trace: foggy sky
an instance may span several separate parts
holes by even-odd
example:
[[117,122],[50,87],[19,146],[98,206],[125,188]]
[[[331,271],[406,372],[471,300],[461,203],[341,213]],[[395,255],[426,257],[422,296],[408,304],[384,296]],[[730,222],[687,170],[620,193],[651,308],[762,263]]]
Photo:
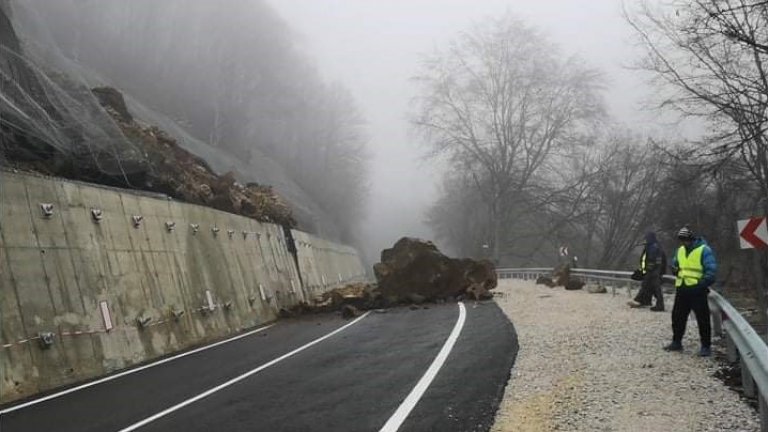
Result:
[[325,79],[342,83],[351,90],[367,120],[373,159],[370,202],[365,232],[366,254],[377,259],[380,250],[391,245],[399,236],[410,235],[431,238],[431,230],[423,223],[425,211],[435,199],[439,172],[431,165],[418,159],[425,149],[416,140],[407,121],[410,100],[416,93],[409,79],[417,73],[419,55],[444,45],[459,32],[485,17],[503,14],[508,10],[541,30],[560,46],[565,54],[579,54],[593,67],[601,69],[608,79],[605,96],[610,115],[619,122],[642,132],[659,131],[658,117],[641,106],[651,92],[642,74],[625,68],[638,53],[632,46],[629,28],[621,16],[621,0],[575,0],[504,1],[500,0],[268,0],[298,34],[307,53],[316,63]]

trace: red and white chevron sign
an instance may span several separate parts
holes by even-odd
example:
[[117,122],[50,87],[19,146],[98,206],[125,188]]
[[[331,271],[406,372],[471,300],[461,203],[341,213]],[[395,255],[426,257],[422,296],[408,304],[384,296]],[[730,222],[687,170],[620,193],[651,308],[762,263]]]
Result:
[[739,220],[737,223],[739,234],[740,245],[742,249],[748,249],[752,248],[761,249],[768,249],[768,229],[766,219],[766,217],[755,217],[744,220]]

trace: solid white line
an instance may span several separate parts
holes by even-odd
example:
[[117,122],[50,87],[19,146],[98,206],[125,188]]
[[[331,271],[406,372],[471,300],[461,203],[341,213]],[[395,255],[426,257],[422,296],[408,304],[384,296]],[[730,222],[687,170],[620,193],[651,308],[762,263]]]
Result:
[[443,365],[454,346],[463,328],[466,318],[466,311],[463,303],[459,301],[459,317],[453,329],[442,348],[425,373],[416,385],[394,413],[380,430],[380,432],[396,432],[405,420],[421,398]]
[[243,334],[221,341],[189,351],[129,370],[109,376],[52,394],[41,398],[0,410],[0,415],[12,412],[56,398],[90,387],[122,377],[184,357],[224,344],[249,336],[267,329],[275,324],[271,324]]
[[288,353],[274,359],[260,366],[197,395],[136,423],[118,431],[121,432],[130,432],[161,418],[178,410],[228,387],[253,375],[290,357],[327,339],[349,327],[366,317],[369,312],[366,313],[349,323]]

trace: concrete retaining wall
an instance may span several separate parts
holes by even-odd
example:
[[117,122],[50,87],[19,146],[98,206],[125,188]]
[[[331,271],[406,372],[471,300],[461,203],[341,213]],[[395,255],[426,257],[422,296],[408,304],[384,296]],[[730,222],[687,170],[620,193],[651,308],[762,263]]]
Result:
[[[288,249],[282,227],[207,208],[167,200],[167,198],[44,177],[0,172],[0,404],[42,391],[94,377],[241,331],[276,319],[279,310],[340,284],[366,278],[363,265],[354,249],[294,230],[302,279]],[[53,345],[43,349],[40,333],[53,333]],[[40,204],[52,204],[52,214],[45,216]],[[96,222],[90,209],[102,210],[102,219]],[[134,225],[134,215],[143,218]]]

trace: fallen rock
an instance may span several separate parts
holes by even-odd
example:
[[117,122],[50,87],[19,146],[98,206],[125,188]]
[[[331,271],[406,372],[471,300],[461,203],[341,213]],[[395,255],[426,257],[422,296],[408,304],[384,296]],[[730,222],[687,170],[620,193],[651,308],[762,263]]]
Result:
[[497,286],[497,277],[494,265],[489,261],[480,261],[469,259],[454,259],[443,255],[432,242],[405,237],[398,240],[392,248],[381,251],[381,262],[374,265],[374,271],[378,284],[378,289],[384,298],[396,299],[400,302],[411,302],[414,295],[423,297],[425,301],[436,301],[441,299],[454,298],[486,299],[491,297],[490,291]]
[[347,319],[359,316],[361,313],[361,311],[355,307],[349,304],[347,304],[342,306],[341,310],[341,314],[343,318]]
[[386,302],[374,285],[366,283],[354,283],[333,289],[315,297],[309,308],[313,312],[327,312],[339,310],[343,311],[344,307],[348,305],[360,310],[365,310],[378,308],[386,306]]
[[585,283],[581,280],[576,278],[568,278],[570,279],[566,282],[565,289],[568,290],[580,290],[584,287]]
[[553,282],[552,278],[544,276],[539,276],[536,281],[537,286],[539,284],[544,285],[551,288],[555,286],[554,282]]
[[111,87],[98,87],[92,89],[92,92],[102,106],[106,108],[111,108],[115,112],[114,114],[121,120],[125,122],[132,122],[133,118],[127,108],[122,94],[117,90]]
[[381,308],[383,304],[383,298],[376,290],[374,285],[363,283],[354,283],[330,290],[320,295],[315,296],[310,303],[301,302],[293,306],[288,309],[284,308],[279,311],[280,318],[291,318],[307,314],[332,312],[339,311],[346,318],[357,316],[364,310]]
[[589,293],[596,294],[600,294],[607,293],[607,289],[604,285],[598,284],[596,285],[588,285],[587,288],[587,292]]

